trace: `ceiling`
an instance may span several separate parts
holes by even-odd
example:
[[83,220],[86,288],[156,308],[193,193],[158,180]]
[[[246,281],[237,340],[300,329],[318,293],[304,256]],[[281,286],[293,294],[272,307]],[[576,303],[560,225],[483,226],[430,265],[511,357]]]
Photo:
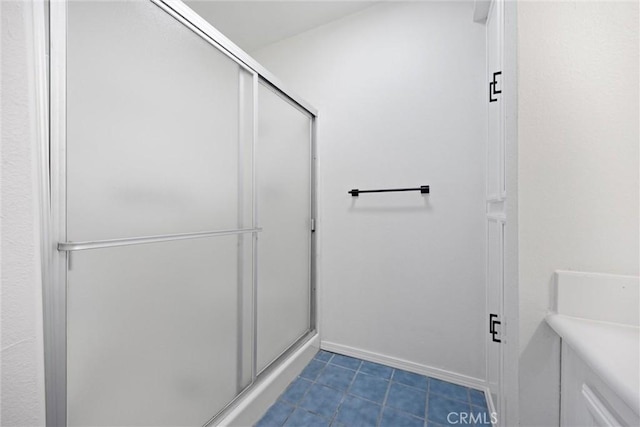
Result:
[[203,0],[187,0],[185,3],[246,52],[251,52],[268,45],[330,22],[378,3],[378,1],[318,1],[296,0],[272,1],[268,0],[256,1],[237,0],[233,1]]

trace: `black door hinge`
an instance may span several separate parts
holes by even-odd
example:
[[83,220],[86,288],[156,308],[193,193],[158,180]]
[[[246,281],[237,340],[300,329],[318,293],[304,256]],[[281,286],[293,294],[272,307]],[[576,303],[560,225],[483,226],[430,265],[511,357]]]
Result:
[[501,341],[500,339],[496,337],[498,333],[496,329],[496,325],[501,325],[501,322],[497,320],[499,315],[495,314],[490,314],[489,331],[492,336],[492,341],[500,343]]
[[499,99],[492,96],[497,95],[502,93],[501,89],[497,89],[497,87],[498,81],[496,80],[497,76],[501,76],[501,71],[498,71],[493,73],[493,79],[489,84],[489,102],[494,102],[498,100]]

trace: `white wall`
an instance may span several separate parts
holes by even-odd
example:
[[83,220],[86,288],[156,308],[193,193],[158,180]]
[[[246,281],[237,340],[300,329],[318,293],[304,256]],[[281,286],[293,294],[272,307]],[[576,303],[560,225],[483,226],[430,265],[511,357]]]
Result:
[[1,233],[2,237],[1,254],[2,287],[1,302],[1,408],[0,424],[4,426],[29,426],[44,425],[44,393],[41,292],[37,206],[35,162],[34,103],[33,94],[32,25],[30,8],[26,2],[1,1],[0,5],[1,15],[2,72],[1,89],[2,93],[1,194]]
[[[484,202],[486,121],[485,106],[485,45],[484,26],[472,22],[473,4],[460,2],[410,2],[378,5],[252,53],[255,58],[319,110],[319,139],[320,214],[318,230],[321,236],[320,288],[321,332],[323,341],[384,355],[478,379],[485,377]],[[416,193],[366,194],[354,199],[346,193],[351,189],[416,186],[431,184],[431,195],[424,197]]]
[[639,189],[638,170],[639,166],[638,7],[638,2],[520,2],[518,7],[519,63],[519,234],[520,240],[520,414],[522,425],[558,425],[559,340],[542,320],[549,306],[552,271],[559,269],[637,275],[639,271]]

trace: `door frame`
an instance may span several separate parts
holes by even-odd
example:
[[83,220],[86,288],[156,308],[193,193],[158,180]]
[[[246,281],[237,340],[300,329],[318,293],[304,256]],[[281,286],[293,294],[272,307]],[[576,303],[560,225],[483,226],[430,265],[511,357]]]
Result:
[[[66,72],[67,0],[35,0],[34,7],[36,42],[40,41],[36,50],[36,72],[39,90],[37,94],[42,108],[39,112],[39,128],[43,132],[39,146],[39,158],[41,178],[42,242],[43,313],[44,341],[46,426],[67,426],[67,328],[66,293],[69,252],[58,251],[58,242],[67,242],[66,229]],[[254,76],[253,141],[257,142],[257,87],[259,79],[267,82],[285,99],[310,115],[311,119],[310,151],[311,197],[311,219],[317,223],[317,123],[318,111],[304,99],[286,87],[283,83],[180,0],[148,0],[231,59]],[[215,423],[231,411],[242,397],[255,388],[259,380],[266,376],[282,362],[317,334],[316,256],[317,234],[310,231],[310,329],[260,374],[253,367],[252,382],[220,411],[209,420],[207,424]],[[255,290],[256,286],[254,277],[253,323],[256,318]],[[46,46],[47,37],[49,42],[48,64]],[[252,356],[255,365],[255,343]],[[254,184],[254,201],[257,196]]]
[[517,1],[502,0],[504,4],[503,11],[503,73],[504,129],[505,151],[504,155],[506,190],[508,197],[505,208],[506,218],[504,242],[505,247],[503,313],[506,322],[505,329],[509,337],[503,351],[503,394],[504,410],[502,424],[506,426],[519,425],[519,260],[518,197],[518,118],[517,45],[518,36],[517,25]]
[[[502,377],[500,394],[501,406],[500,410],[502,418],[498,420],[498,425],[510,426],[519,424],[519,267],[518,220],[518,159],[517,118],[518,114],[517,55],[517,2],[508,0],[476,0],[473,20],[485,23],[490,10],[498,1],[503,4],[502,39],[502,99],[503,107],[502,111],[504,148],[501,154],[503,163],[506,195],[504,217],[495,219],[503,222],[504,228],[503,284],[501,334],[504,338],[504,343],[501,347],[502,369]],[[487,320],[490,313],[486,312]]]

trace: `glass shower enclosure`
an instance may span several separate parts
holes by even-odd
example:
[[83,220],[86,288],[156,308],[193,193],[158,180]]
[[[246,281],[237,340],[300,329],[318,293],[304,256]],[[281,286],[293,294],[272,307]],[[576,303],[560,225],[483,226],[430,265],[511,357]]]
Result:
[[315,110],[291,93],[259,65],[179,1],[58,1],[50,3],[51,53],[51,229],[50,280],[45,289],[47,409],[48,425],[204,425],[215,421],[266,372],[314,334],[314,150]]

